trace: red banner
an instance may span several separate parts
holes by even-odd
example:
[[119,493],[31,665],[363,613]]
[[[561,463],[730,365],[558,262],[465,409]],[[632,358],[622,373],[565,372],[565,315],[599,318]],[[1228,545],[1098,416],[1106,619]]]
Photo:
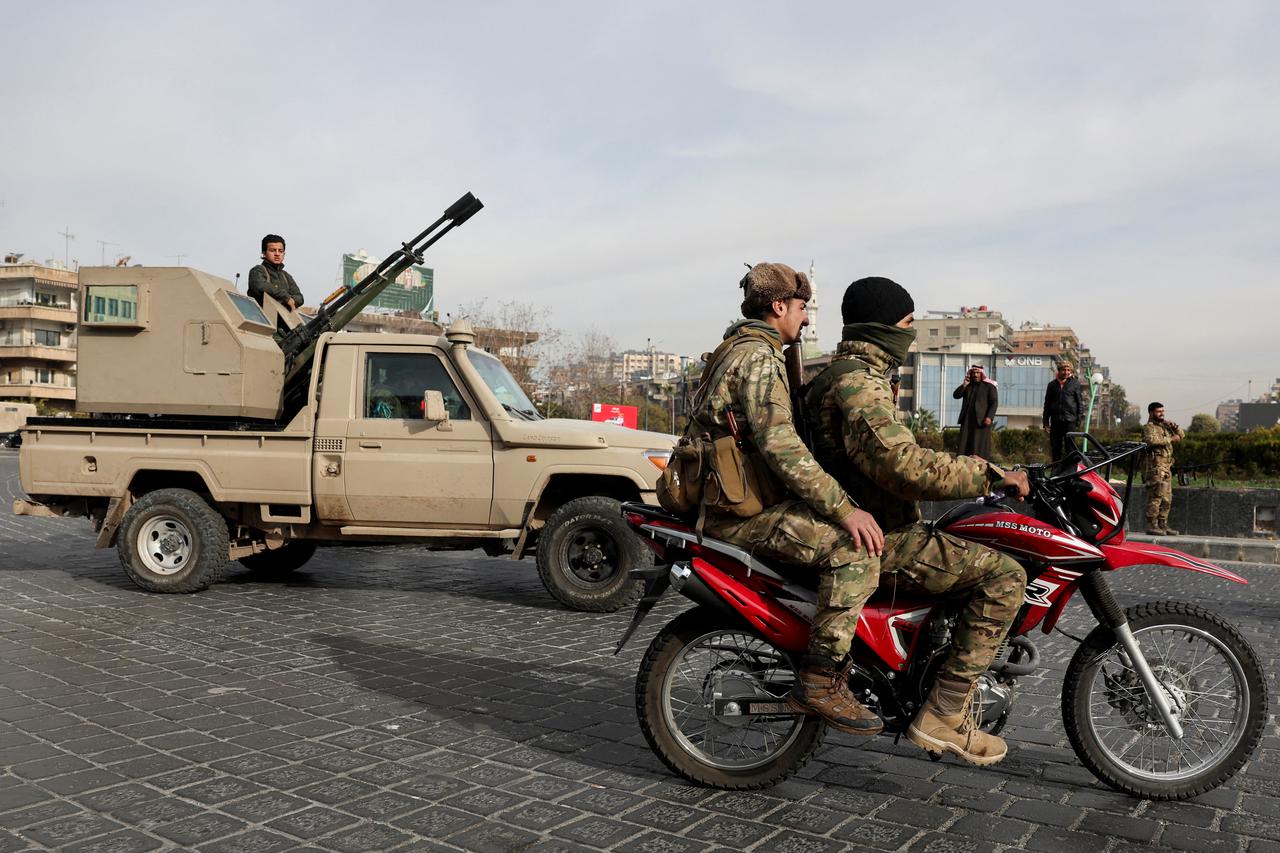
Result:
[[637,429],[638,419],[638,408],[634,406],[595,403],[592,407],[591,421],[611,423],[633,429]]

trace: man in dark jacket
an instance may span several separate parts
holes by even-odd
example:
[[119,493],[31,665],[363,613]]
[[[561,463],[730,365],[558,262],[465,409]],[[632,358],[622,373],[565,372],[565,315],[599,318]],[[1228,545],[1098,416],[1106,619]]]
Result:
[[962,455],[975,455],[988,460],[992,458],[992,427],[998,407],[998,393],[995,384],[986,379],[982,365],[972,365],[963,382],[953,393],[954,398],[963,400],[958,421],[960,428],[958,452]]
[[1057,364],[1057,376],[1047,386],[1043,410],[1043,428],[1050,433],[1051,461],[1058,461],[1062,456],[1066,434],[1078,430],[1085,411],[1084,391],[1079,381],[1072,374],[1072,366],[1064,360]]
[[293,312],[304,303],[303,296],[292,276],[284,269],[285,241],[280,235],[268,234],[261,240],[262,263],[251,269],[248,278],[248,294],[261,305],[264,293],[271,295],[275,300]]

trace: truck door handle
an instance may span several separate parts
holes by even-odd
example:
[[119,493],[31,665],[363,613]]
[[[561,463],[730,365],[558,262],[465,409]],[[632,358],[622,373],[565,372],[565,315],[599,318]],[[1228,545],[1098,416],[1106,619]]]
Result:
[[363,449],[381,449],[382,446],[381,442],[371,441],[359,441],[359,447]]

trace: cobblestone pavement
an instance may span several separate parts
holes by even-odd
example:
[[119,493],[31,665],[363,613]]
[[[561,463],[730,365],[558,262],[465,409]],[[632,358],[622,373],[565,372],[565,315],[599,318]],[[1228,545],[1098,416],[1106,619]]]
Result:
[[[325,549],[289,583],[262,583],[239,570],[202,595],[170,596],[142,593],[123,576],[113,551],[95,551],[86,521],[0,517],[0,851],[285,850],[750,850],[1103,851],[1149,849],[1280,852],[1280,741],[1273,718],[1254,760],[1227,786],[1184,804],[1141,802],[1105,789],[1079,764],[1064,737],[1057,707],[1060,678],[1074,643],[1057,635],[1041,643],[1047,673],[1023,680],[1006,762],[992,770],[925,760],[911,745],[880,738],[866,743],[835,734],[799,776],[765,793],[730,793],[691,787],[669,774],[647,748],[634,719],[632,683],[641,653],[658,625],[678,611],[674,601],[660,608],[622,657],[609,655],[627,616],[570,613],[543,593],[531,563],[413,549]],[[1131,570],[1120,576],[1124,600],[1175,598],[1201,602],[1243,625],[1264,659],[1273,690],[1280,614],[1280,569],[1243,566],[1253,585],[1246,588],[1172,570]],[[13,453],[0,455],[0,491],[7,500],[19,492]],[[1073,604],[1064,623],[1076,632],[1088,629],[1083,604]]]

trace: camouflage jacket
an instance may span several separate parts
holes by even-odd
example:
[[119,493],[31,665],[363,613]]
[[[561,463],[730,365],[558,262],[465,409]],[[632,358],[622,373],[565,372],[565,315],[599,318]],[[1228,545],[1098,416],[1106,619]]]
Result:
[[817,416],[818,428],[813,436],[815,455],[845,489],[858,506],[871,513],[886,532],[917,521],[921,516],[916,501],[923,499],[942,500],[977,496],[987,493],[992,483],[1003,479],[1003,470],[979,458],[933,451],[916,444],[913,433],[896,418],[888,372],[893,363],[880,347],[864,341],[842,341],[837,348],[834,361],[851,359],[862,362],[868,369],[841,373],[823,397]]
[[763,321],[741,321],[729,327],[724,336],[726,340],[749,328],[762,331],[779,340],[778,349],[759,339],[737,344],[723,356],[696,394],[692,417],[686,432],[690,435],[708,434],[712,440],[731,434],[727,413],[732,409],[740,434],[750,447],[762,456],[782,487],[778,492],[787,492],[804,500],[817,512],[836,523],[843,521],[855,508],[841,487],[816,461],[796,432],[779,333]]
[[293,299],[296,306],[301,306],[304,302],[302,293],[290,273],[280,267],[269,266],[264,262],[251,269],[248,278],[248,294],[261,304],[264,291],[287,309],[289,298]]
[[1142,441],[1150,445],[1150,458],[1153,463],[1166,465],[1171,464],[1174,451],[1172,446],[1174,437],[1181,439],[1184,435],[1183,430],[1176,424],[1170,421],[1149,422],[1144,425],[1142,435]]

